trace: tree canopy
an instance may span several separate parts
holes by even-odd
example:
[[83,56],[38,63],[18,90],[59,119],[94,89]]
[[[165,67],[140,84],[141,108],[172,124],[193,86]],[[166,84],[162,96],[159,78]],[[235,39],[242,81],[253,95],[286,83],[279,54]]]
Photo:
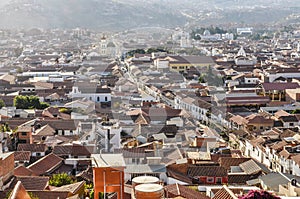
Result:
[[44,109],[50,106],[49,105],[49,104],[42,102],[40,102],[39,98],[36,96],[16,96],[13,103],[16,108],[19,109]]
[[1,108],[6,106],[4,101],[1,99],[0,100],[0,110]]
[[168,51],[162,48],[149,48],[147,49],[138,49],[132,50],[126,53],[127,57],[133,57],[135,53],[136,54],[150,54],[154,52],[168,52]]
[[49,185],[53,186],[58,187],[65,185],[72,184],[74,181],[71,176],[70,176],[66,173],[58,173],[60,174],[56,174],[52,175],[52,176],[49,181]]

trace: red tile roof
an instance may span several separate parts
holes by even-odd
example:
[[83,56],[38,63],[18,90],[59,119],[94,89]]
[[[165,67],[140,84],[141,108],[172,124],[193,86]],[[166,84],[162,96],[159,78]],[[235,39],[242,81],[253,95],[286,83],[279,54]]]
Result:
[[224,185],[222,189],[221,189],[216,193],[212,199],[238,199],[238,198],[228,187]]
[[191,189],[185,186],[177,184],[173,184],[165,187],[166,193],[165,197],[166,196],[168,198],[173,198],[179,196],[184,197],[182,198],[193,199],[208,199],[210,198],[201,193],[197,191]]
[[12,191],[11,194],[8,199],[31,199],[31,198],[25,189],[21,182],[22,181],[18,181]]
[[19,144],[17,150],[18,151],[23,151],[38,152],[45,152],[47,150],[47,146],[44,144]]
[[65,191],[51,191],[45,190],[47,191],[30,191],[33,195],[40,199],[56,199],[58,198],[63,199],[68,198],[69,194],[69,192]]
[[249,160],[251,160],[251,158],[239,158],[225,157],[221,157],[220,159],[219,157],[219,162],[220,166],[224,167],[226,170],[230,170],[231,166],[240,166],[238,165]]
[[267,118],[261,115],[256,114],[252,114],[250,115],[245,118],[248,121],[246,122],[249,126],[250,124],[265,123],[273,123],[274,121],[274,120]]
[[13,187],[19,181],[21,181],[23,185],[27,191],[34,190],[45,190],[47,188],[49,180],[49,177],[31,176],[19,176],[15,178],[12,183]]
[[240,164],[241,165],[239,165],[244,172],[248,174],[256,174],[262,171],[262,170],[256,162],[251,159],[251,160],[245,162]]
[[14,169],[14,175],[17,176],[35,176],[35,175],[32,170],[25,167],[21,165],[17,167]]
[[28,161],[29,163],[30,159],[31,153],[30,151],[15,151],[14,154],[14,161],[24,161],[22,162]]
[[52,191],[67,191],[73,194],[76,194],[80,188],[81,189],[85,184],[85,182],[83,181],[79,181],[81,182],[77,182],[72,184],[65,185],[60,187],[55,187],[57,188],[52,189]]
[[238,97],[226,97],[226,104],[229,105],[249,105],[257,104],[259,105],[266,104],[271,101],[269,97],[259,96],[254,96],[248,97],[250,96],[244,97],[236,96]]
[[53,150],[53,153],[58,156],[64,156],[68,155],[77,156],[88,156],[88,158],[91,154],[88,149],[84,146],[80,145],[65,145],[61,146],[55,146]]
[[188,170],[187,174],[192,177],[198,176],[202,176],[219,177],[227,177],[228,175],[226,169],[222,167],[218,166],[190,166],[188,169]]
[[50,172],[58,167],[63,163],[63,159],[52,153],[40,159],[34,163],[28,166],[27,168],[31,169],[35,174],[39,175],[46,174]]
[[295,89],[300,87],[298,83],[292,82],[285,83],[277,82],[273,82],[271,83],[262,83],[262,87],[263,87],[265,91],[271,91],[276,90],[283,91],[287,89]]
[[291,158],[299,167],[300,165],[300,154],[296,155]]

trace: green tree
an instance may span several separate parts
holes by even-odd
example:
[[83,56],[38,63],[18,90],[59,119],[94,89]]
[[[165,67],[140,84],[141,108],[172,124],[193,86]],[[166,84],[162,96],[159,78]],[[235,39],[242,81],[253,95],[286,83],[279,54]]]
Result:
[[8,125],[7,123],[0,125],[0,132],[7,132],[11,131],[11,130]]
[[59,112],[67,114],[71,114],[72,110],[72,109],[65,108],[61,108],[60,107]]
[[31,199],[39,199],[39,197],[38,197],[31,192],[28,192],[28,196],[29,195]]
[[13,103],[16,108],[21,109],[44,109],[50,106],[49,105],[49,104],[42,102],[40,102],[38,97],[36,96],[16,96]]
[[18,73],[22,73],[23,71],[23,69],[21,67],[17,67],[16,72]]
[[199,83],[205,83],[205,76],[202,74],[201,74],[198,80],[199,80]]
[[0,110],[1,108],[6,106],[4,101],[1,99],[0,100]]
[[74,183],[74,182],[73,178],[66,173],[59,173],[61,174],[56,174],[52,175],[52,176],[49,181],[49,185],[57,187]]

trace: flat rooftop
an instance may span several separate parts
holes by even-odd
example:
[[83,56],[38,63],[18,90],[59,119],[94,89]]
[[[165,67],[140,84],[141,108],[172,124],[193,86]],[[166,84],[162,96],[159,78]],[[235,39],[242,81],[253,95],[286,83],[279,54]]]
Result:
[[92,166],[95,167],[125,167],[126,165],[124,159],[123,154],[93,154],[91,155],[92,161]]

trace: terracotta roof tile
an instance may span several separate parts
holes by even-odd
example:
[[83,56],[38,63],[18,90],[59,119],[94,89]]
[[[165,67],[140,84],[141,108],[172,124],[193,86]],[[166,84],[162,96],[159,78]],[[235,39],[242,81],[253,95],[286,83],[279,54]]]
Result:
[[172,198],[180,196],[184,198],[193,199],[208,199],[210,198],[201,193],[197,191],[195,191],[185,186],[177,184],[173,184],[165,187],[166,193],[166,197],[168,198]]
[[73,194],[75,194],[78,190],[84,186],[85,182],[83,181],[79,182],[77,182],[72,184],[66,185],[52,189],[52,191],[67,191]]
[[17,176],[35,176],[35,175],[32,170],[29,169],[21,165],[17,167],[14,169],[14,175]]
[[47,191],[30,191],[32,194],[38,198],[43,199],[56,199],[58,198],[63,199],[68,197],[69,193],[66,191],[51,191],[45,190]]
[[247,121],[245,118],[239,115],[236,115],[232,117],[231,116],[230,121],[237,123],[238,125],[242,125],[246,123]]
[[257,137],[257,138],[250,140],[250,143],[253,144],[251,145],[255,147],[260,145],[266,141],[263,137]]
[[291,158],[299,167],[300,165],[300,154],[296,155]]
[[7,199],[31,199],[31,198],[25,189],[21,182],[22,181],[18,181],[13,189],[9,198]]
[[42,124],[46,124],[50,125],[53,129],[58,130],[76,130],[76,128],[75,121],[71,119],[72,120],[53,120],[43,121]]
[[49,179],[49,177],[31,176],[19,176],[15,178],[12,183],[13,187],[18,181],[21,181],[23,185],[27,191],[36,190],[45,190],[48,185]]
[[92,167],[88,167],[87,169],[76,175],[76,177],[81,178],[86,181],[91,182],[93,182],[93,171]]
[[15,151],[14,154],[14,161],[21,161],[25,162],[23,161],[28,161],[29,163],[30,159],[31,153],[30,151]]
[[274,116],[277,118],[281,117],[282,116],[287,116],[291,115],[287,112],[283,110],[278,110],[275,114],[274,112]]
[[280,142],[274,144],[269,148],[276,150],[282,150],[284,146],[286,146],[288,143],[284,141],[280,141]]
[[216,193],[212,199],[238,199],[238,198],[228,187],[224,185],[222,189],[221,189]]
[[266,123],[271,123],[275,122],[271,119],[265,118],[264,116],[255,114],[251,114],[253,115],[250,115],[245,118],[248,121],[246,122],[249,126],[249,124]]
[[58,156],[64,156],[68,155],[77,156],[88,156],[88,158],[91,154],[88,149],[84,146],[80,145],[65,145],[61,146],[55,146],[53,149],[53,153]]
[[187,174],[192,177],[199,176],[203,176],[220,177],[224,177],[228,176],[226,169],[222,167],[218,166],[190,166],[188,169],[188,170]]
[[186,175],[187,174],[180,173],[176,171],[174,171],[170,169],[168,170],[167,171],[167,175],[172,178],[179,180],[186,183],[191,184],[193,183],[191,178]]
[[239,166],[239,164],[240,164],[247,161],[251,160],[251,158],[238,158],[226,157],[223,157],[219,158],[219,160],[220,166],[224,167],[227,171],[230,170],[231,166]]
[[218,162],[221,157],[232,157],[232,154],[211,154],[211,161],[216,162]]
[[52,171],[54,169],[61,165],[63,163],[63,159],[52,153],[40,159],[34,163],[28,166],[27,168],[31,169],[35,174],[40,175],[45,174]]
[[191,178],[187,176],[188,166],[188,164],[173,164],[168,166],[167,167],[167,172],[168,176],[173,177],[171,178],[177,179],[184,182],[191,184],[192,184],[192,182]]
[[290,159],[291,155],[292,156],[294,155],[290,153],[286,150],[283,150],[280,152],[279,153],[280,156],[285,158],[286,159]]
[[255,174],[263,170],[251,159],[252,160],[250,160],[246,162],[242,163],[239,165],[244,172],[248,174]]
[[273,83],[262,83],[262,88],[263,86],[264,90],[269,91],[278,90],[283,91],[287,89],[293,89],[298,88],[300,87],[298,83],[293,82],[285,83],[271,82]]
[[48,149],[47,148],[45,144],[19,144],[17,150],[18,151],[23,151],[38,152],[44,152]]
[[44,126],[36,130],[34,134],[35,135],[43,136],[54,135],[55,131],[51,126],[47,124],[47,125]]
[[258,178],[259,174],[257,175],[240,174],[237,174],[231,173],[233,174],[229,174],[228,177],[228,183],[231,184],[239,184],[244,185],[246,181],[252,180]]

